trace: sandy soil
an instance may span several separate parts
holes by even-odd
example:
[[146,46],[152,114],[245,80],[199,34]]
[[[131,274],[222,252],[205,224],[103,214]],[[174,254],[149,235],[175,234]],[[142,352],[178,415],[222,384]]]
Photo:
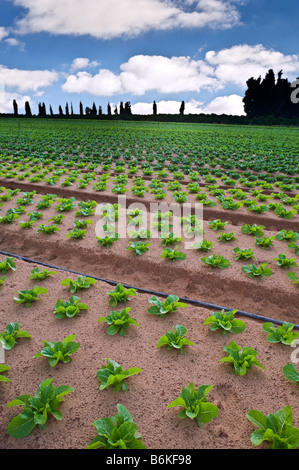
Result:
[[[130,327],[125,337],[107,336],[105,324],[96,322],[100,317],[110,313],[108,291],[112,290],[111,284],[100,282],[78,295],[91,308],[76,318],[57,320],[52,310],[58,298],[68,299],[70,294],[60,283],[66,276],[75,279],[76,275],[59,270],[56,275],[42,282],[49,292],[29,308],[15,304],[13,297],[16,291],[33,287],[36,283],[28,279],[34,265],[17,259],[17,272],[10,272],[1,288],[0,331],[10,322],[17,322],[32,335],[31,339],[20,339],[14,349],[5,353],[5,361],[11,370],[6,373],[12,383],[0,383],[0,449],[84,449],[96,435],[93,423],[97,418],[116,415],[116,403],[123,403],[131,412],[148,449],[253,449],[249,438],[255,427],[246,419],[246,413],[254,408],[268,415],[287,405],[292,405],[295,426],[299,427],[298,385],[289,382],[282,373],[283,366],[290,361],[292,349],[280,344],[271,344],[266,341],[262,326],[263,321],[239,315],[248,327],[241,334],[223,337],[220,332],[211,332],[203,323],[213,310],[192,304],[163,319],[148,314],[150,294],[140,292],[127,303],[141,327]],[[283,228],[298,231],[298,218],[283,221],[269,213],[257,216],[243,211],[224,211],[220,208],[204,208],[204,238],[215,243],[211,253],[222,254],[232,263],[227,270],[215,270],[204,265],[199,259],[207,254],[192,250],[184,251],[184,242],[178,247],[187,254],[186,260],[175,263],[161,259],[162,247],[159,238],[152,239],[150,250],[141,257],[127,251],[128,239],[121,239],[110,248],[102,248],[95,241],[95,226],[99,218],[92,215],[94,225],[88,227],[86,237],[82,240],[66,239],[75,219],[75,211],[66,213],[59,232],[49,236],[36,233],[39,221],[29,230],[19,229],[19,222],[28,218],[23,216],[12,224],[0,227],[0,250],[20,255],[59,267],[113,281],[227,307],[298,324],[298,287],[287,279],[287,272],[278,267],[273,259],[282,252],[296,258],[285,242],[274,240],[274,246],[266,250],[256,247],[254,238],[240,233],[243,223],[258,223],[266,226],[265,235],[272,236]],[[53,385],[71,385],[75,390],[65,400],[61,407],[63,421],[57,421],[51,417],[45,430],[35,429],[29,437],[19,440],[12,439],[6,431],[8,423],[21,409],[5,407],[7,403],[21,394],[34,394],[43,379],[54,377]],[[215,386],[207,397],[220,408],[217,419],[199,428],[194,421],[178,419],[179,410],[166,408],[190,382]],[[134,366],[142,368],[142,372],[128,381],[129,388],[127,392],[100,391],[96,373],[108,357],[118,362],[125,368]],[[223,348],[232,339],[242,346],[250,346],[258,351],[258,358],[267,370],[252,368],[244,378],[234,375],[230,366],[218,362],[225,355]],[[60,340],[73,333],[81,346],[70,362],[51,368],[45,358],[32,358],[43,346],[42,340],[53,341]],[[94,199],[100,202],[116,202],[115,196],[79,190],[15,182],[1,181],[2,186],[39,189],[34,201],[39,201],[42,194],[76,195],[77,201]],[[236,246],[253,249],[256,256],[255,265],[267,261],[274,275],[261,281],[251,280],[240,269],[247,262],[234,260],[233,250]],[[196,344],[187,348],[184,357],[176,351],[156,347],[159,338],[177,324],[187,327],[187,337]],[[234,231],[237,241],[222,244],[217,239],[219,235],[209,228],[208,221],[216,218],[229,221],[225,231]],[[41,223],[46,223],[57,212],[54,205],[45,210]],[[15,207],[16,196],[2,207],[1,215],[10,207]],[[35,210],[35,205],[27,207],[27,213]],[[2,253],[0,262],[6,258]]]
[[[149,295],[139,293],[125,305],[131,307],[131,316],[136,318],[141,327],[131,326],[124,337],[107,335],[107,325],[96,321],[103,315],[107,315],[111,310],[107,293],[112,286],[100,282],[80,294],[82,301],[89,305],[90,310],[75,318],[58,320],[53,313],[53,308],[58,298],[67,299],[70,293],[60,283],[67,276],[65,272],[59,272],[54,276],[43,281],[42,285],[48,289],[48,293],[29,308],[16,304],[12,299],[17,290],[33,287],[35,281],[29,281],[30,270],[35,266],[17,260],[17,271],[9,273],[1,292],[1,305],[0,328],[2,332],[8,322],[18,321],[33,337],[20,339],[14,349],[5,352],[5,362],[12,369],[5,374],[11,379],[11,383],[0,383],[0,427],[1,431],[0,448],[8,449],[83,449],[97,435],[92,424],[97,418],[115,415],[116,403],[122,403],[129,409],[148,449],[251,449],[250,436],[255,427],[246,419],[246,413],[251,409],[258,409],[267,414],[289,405],[293,407],[295,425],[299,423],[298,398],[298,386],[286,380],[281,368],[290,361],[290,348],[280,344],[271,344],[266,341],[261,322],[245,318],[246,330],[238,335],[224,337],[218,332],[212,332],[202,323],[212,312],[200,307],[189,306],[170,315],[164,319],[147,314]],[[6,403],[22,394],[33,394],[42,380],[54,377],[53,385],[69,385],[74,387],[74,392],[66,396],[61,408],[63,420],[58,422],[51,416],[44,431],[35,428],[31,435],[20,440],[11,438],[6,431],[7,423],[21,411],[21,407],[6,408]],[[198,385],[215,385],[208,396],[210,401],[218,406],[219,414],[216,419],[200,428],[191,420],[178,418],[179,409],[167,409],[167,405],[178,396],[182,388],[191,382]],[[128,380],[129,388],[128,392],[100,391],[96,373],[107,357],[119,362],[124,368],[135,366],[141,368],[142,372]],[[258,358],[267,370],[254,367],[243,377],[234,375],[230,365],[218,362],[224,355],[223,348],[232,339],[243,346],[250,346],[258,350]],[[32,358],[43,347],[42,340],[53,341],[61,340],[69,334],[74,334],[81,347],[73,356],[69,364],[60,364],[52,369],[45,358]],[[183,324],[187,329],[187,337],[196,344],[186,347],[186,354],[182,356],[176,351],[156,347],[159,338],[177,324]]]

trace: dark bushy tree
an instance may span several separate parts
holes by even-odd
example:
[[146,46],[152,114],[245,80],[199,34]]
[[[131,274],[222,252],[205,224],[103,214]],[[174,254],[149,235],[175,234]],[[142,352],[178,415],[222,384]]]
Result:
[[286,79],[282,79],[282,70],[278,74],[277,80],[275,80],[275,75],[272,69],[269,69],[264,79],[260,77],[256,79],[252,77],[247,81],[247,88],[243,100],[245,113],[250,118],[264,117],[269,116],[287,118],[299,118],[299,104],[292,103],[291,96],[293,89],[290,82]]
[[157,115],[157,105],[155,101],[153,103],[153,115]]

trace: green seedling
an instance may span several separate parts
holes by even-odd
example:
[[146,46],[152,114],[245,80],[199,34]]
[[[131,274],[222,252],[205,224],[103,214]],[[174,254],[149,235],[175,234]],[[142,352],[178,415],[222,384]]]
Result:
[[283,344],[290,346],[299,336],[299,332],[293,331],[294,324],[288,322],[284,322],[281,326],[277,326],[276,329],[272,322],[267,322],[263,324],[263,329],[267,334],[266,340],[271,343],[277,343],[281,342]]
[[118,403],[117,405],[118,414],[110,418],[101,418],[93,422],[93,424],[96,428],[98,435],[90,443],[87,447],[87,449],[96,449],[100,448],[107,449],[147,449],[140,439],[141,435],[137,431],[137,426],[134,422],[132,416],[124,405]]
[[21,304],[25,303],[25,305],[28,309],[30,307],[32,302],[39,300],[39,295],[43,295],[47,293],[48,289],[37,286],[36,285],[33,289],[23,290],[17,292],[18,296],[14,296],[13,300],[15,300],[17,304]]
[[71,358],[70,356],[74,353],[80,348],[80,344],[73,341],[75,339],[75,335],[69,335],[61,341],[55,342],[42,341],[44,344],[44,348],[35,355],[34,358],[46,357],[51,367],[56,366],[59,361],[66,363],[70,362]]
[[9,350],[13,348],[17,343],[17,339],[20,338],[31,338],[31,336],[28,332],[24,330],[20,330],[20,323],[14,322],[10,322],[6,327],[4,332],[0,332],[0,344],[2,345],[3,349]]
[[243,332],[246,328],[246,323],[240,320],[234,318],[238,310],[225,311],[223,308],[220,312],[215,312],[204,321],[203,325],[210,325],[210,331],[222,330],[222,335],[225,336],[229,333],[236,334]]
[[283,268],[288,269],[292,267],[297,267],[297,264],[295,258],[287,258],[286,254],[279,254],[278,257],[273,259],[275,261],[276,261],[278,266]]
[[72,280],[69,278],[64,279],[61,283],[62,286],[67,286],[70,291],[72,294],[76,292],[80,291],[84,289],[89,289],[91,286],[96,284],[97,282],[94,278],[88,277],[81,275],[76,279],[78,280]]
[[253,445],[258,446],[265,441],[270,443],[269,449],[297,449],[299,445],[299,429],[293,426],[293,416],[291,406],[287,406],[272,414],[265,415],[258,410],[250,410],[246,416],[248,420],[258,427],[251,435],[251,441]]
[[80,314],[82,310],[89,310],[89,307],[85,304],[80,302],[80,298],[72,295],[69,301],[64,301],[60,299],[59,298],[54,307],[54,313],[57,319],[70,318]]
[[62,414],[58,409],[61,402],[63,402],[65,395],[74,391],[73,387],[62,385],[55,388],[52,384],[53,378],[49,378],[41,382],[34,396],[28,394],[22,395],[13,400],[6,405],[8,407],[24,405],[24,411],[12,419],[8,424],[7,431],[10,436],[14,438],[23,438],[29,436],[35,427],[38,426],[40,430],[44,430],[48,419],[48,415],[50,414],[58,420],[62,420]]
[[217,256],[214,252],[214,254],[208,257],[202,257],[201,260],[203,263],[215,268],[225,269],[229,267],[231,265],[230,264],[229,260],[228,260],[221,255]]
[[174,295],[169,295],[166,299],[165,301],[160,301],[158,297],[154,296],[148,299],[149,304],[150,303],[154,305],[148,309],[148,313],[153,315],[157,315],[161,317],[161,318],[165,318],[167,314],[171,313],[176,312],[178,308],[186,308],[187,304],[180,302],[180,300],[178,296]]
[[7,257],[5,261],[1,262],[0,263],[0,272],[3,274],[5,274],[10,270],[16,271],[17,269],[17,265],[16,267],[15,260],[16,258],[11,257]]
[[118,333],[122,336],[124,336],[128,327],[132,324],[139,327],[140,326],[137,322],[135,318],[133,318],[128,314],[132,308],[128,307],[118,311],[120,312],[112,311],[109,316],[104,316],[97,320],[101,322],[105,321],[109,326],[107,332],[110,336],[114,335]]
[[223,351],[227,352],[227,356],[221,359],[219,362],[229,363],[233,365],[233,370],[236,375],[242,376],[246,374],[252,367],[254,365],[263,369],[265,368],[256,358],[257,354],[258,354],[256,350],[252,348],[248,347],[244,347],[243,349],[233,341],[231,341],[228,346],[224,346]]
[[246,265],[242,267],[242,271],[247,274],[248,274],[251,279],[259,278],[261,279],[265,277],[269,277],[273,274],[271,269],[267,267],[269,265],[266,263],[262,263],[259,268],[255,265]]
[[32,269],[31,274],[29,278],[30,280],[34,280],[41,281],[50,276],[53,275],[57,274],[57,272],[55,271],[50,271],[46,268],[41,271],[40,271],[39,267],[36,267]]
[[198,426],[201,427],[203,424],[208,423],[213,419],[214,419],[218,416],[219,410],[217,406],[207,401],[206,395],[210,392],[214,385],[210,386],[206,385],[199,386],[197,390],[194,388],[194,384],[190,383],[188,386],[181,391],[180,396],[168,405],[167,408],[176,407],[182,407],[183,409],[178,416],[181,420],[187,417],[196,421]]
[[177,325],[169,331],[159,339],[159,341],[157,345],[157,349],[163,346],[167,346],[167,349],[176,349],[180,350],[181,354],[181,355],[185,355],[184,346],[189,345],[195,345],[188,339],[183,337],[187,334],[187,330],[184,326],[180,325]]
[[120,283],[118,283],[114,291],[109,291],[108,294],[110,297],[109,305],[114,306],[115,306],[119,303],[123,303],[129,300],[130,300],[130,296],[136,296],[137,294],[137,290],[133,288],[126,288]]
[[143,370],[136,367],[132,367],[124,371],[121,366],[116,362],[106,357],[106,361],[108,361],[108,365],[101,365],[100,369],[97,373],[97,378],[99,379],[100,383],[99,389],[102,390],[112,387],[115,393],[120,390],[125,391],[129,390],[128,389],[128,384],[126,383],[126,379],[141,372]]
[[10,370],[10,367],[4,364],[0,364],[0,382],[10,382],[12,381],[8,378],[2,375],[2,373],[7,371]]

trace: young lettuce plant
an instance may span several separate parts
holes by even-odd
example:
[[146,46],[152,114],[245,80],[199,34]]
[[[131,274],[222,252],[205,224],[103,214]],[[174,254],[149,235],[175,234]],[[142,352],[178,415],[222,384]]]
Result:
[[150,243],[148,242],[143,243],[142,241],[138,241],[136,242],[130,242],[129,247],[125,248],[129,251],[133,251],[135,255],[142,255],[149,250]]
[[295,283],[293,284],[299,284],[299,276],[294,272],[289,272],[287,275],[288,279],[289,279]]
[[39,267],[35,267],[31,272],[29,279],[32,280],[42,281],[43,280],[47,277],[51,276],[52,274],[54,275],[58,272],[54,271],[49,271],[46,267],[44,270],[40,271]]
[[255,243],[256,245],[261,247],[262,249],[266,249],[272,246],[273,246],[273,240],[276,238],[273,236],[269,236],[271,237],[255,237],[256,243]]
[[248,274],[251,279],[259,278],[261,279],[264,277],[269,277],[273,274],[271,269],[267,267],[269,265],[266,263],[262,263],[259,268],[255,265],[246,265],[242,267],[242,271],[247,274]]
[[252,367],[254,365],[263,369],[266,368],[256,359],[257,353],[255,349],[248,347],[244,347],[243,349],[233,341],[231,341],[228,346],[224,346],[223,351],[227,352],[227,356],[221,359],[219,362],[225,362],[229,363],[233,365],[233,370],[236,375],[242,376],[246,374]]
[[4,332],[0,332],[0,344],[2,345],[3,349],[9,350],[13,348],[17,343],[17,339],[25,337],[26,338],[31,338],[31,336],[28,332],[24,330],[20,330],[20,323],[14,322],[10,322],[6,327]]
[[248,414],[246,414],[247,419],[259,428],[252,433],[250,438],[253,445],[257,446],[261,444],[265,441],[270,442],[269,449],[297,449],[299,445],[299,429],[293,426],[293,416],[291,406],[287,406],[272,414],[268,414],[267,416],[258,410],[250,410]]
[[299,240],[299,233],[292,231],[293,230],[288,231],[284,229],[280,231],[279,231],[275,237],[277,240],[289,242],[290,243]]
[[59,215],[54,215],[53,217],[48,220],[48,222],[49,222],[53,221],[55,224],[59,224],[62,223],[62,222],[65,217],[63,214],[57,214]]
[[292,242],[288,244],[288,248],[291,248],[289,249],[294,250],[296,255],[299,256],[299,245],[298,245],[294,242]]
[[187,332],[187,328],[181,325],[177,325],[169,331],[159,339],[159,341],[157,345],[157,348],[167,345],[167,349],[176,349],[180,350],[182,356],[185,354],[184,347],[186,345],[195,345],[188,339],[183,337],[185,336]]
[[1,278],[0,276],[0,288],[3,284],[3,282],[8,278],[6,276],[2,276]]
[[213,404],[208,402],[206,396],[211,390],[214,386],[203,385],[198,387],[197,391],[192,382],[188,386],[181,391],[180,396],[168,405],[167,408],[176,407],[183,407],[183,410],[179,413],[178,418],[183,419],[187,417],[196,421],[198,426],[201,427],[205,423],[207,423],[214,419],[218,416],[219,410],[217,406]]
[[265,228],[266,227],[262,225],[252,224],[254,225],[246,224],[241,227],[241,231],[242,233],[251,235],[259,237],[265,236],[263,231]]
[[148,313],[153,315],[157,315],[161,317],[161,318],[165,318],[167,314],[171,313],[176,312],[178,308],[186,308],[187,304],[184,303],[179,301],[180,300],[178,296],[174,295],[169,295],[166,299],[165,301],[161,301],[155,296],[148,299],[149,304],[150,303],[154,305],[153,306],[148,308]]
[[8,378],[2,375],[2,373],[7,371],[10,370],[10,367],[4,364],[0,364],[0,382],[10,382],[12,381]]
[[107,449],[147,449],[140,439],[141,435],[137,431],[137,426],[134,422],[132,416],[128,410],[124,405],[118,403],[117,405],[118,414],[110,418],[101,418],[93,422],[93,424],[96,428],[98,434],[89,444],[86,449],[96,449],[100,448]]
[[102,390],[107,389],[111,386],[115,392],[120,391],[118,390],[127,391],[128,389],[128,384],[124,381],[128,378],[141,372],[143,370],[136,367],[132,367],[124,371],[121,366],[116,362],[108,358],[105,359],[109,363],[106,365],[103,364],[97,373],[97,377],[100,383],[99,389]]
[[222,335],[225,336],[229,333],[236,334],[243,332],[246,328],[245,322],[235,319],[235,315],[238,310],[233,310],[225,312],[223,308],[220,312],[215,312],[204,321],[203,325],[210,325],[210,331],[222,330]]
[[163,241],[161,243],[163,247],[167,246],[171,246],[183,241],[181,237],[175,237],[174,233],[172,232],[170,232],[166,237],[164,234],[160,235],[160,239]]
[[229,267],[231,265],[230,264],[229,260],[228,260],[221,255],[217,256],[214,252],[214,254],[208,257],[203,257],[202,256],[201,261],[209,266],[216,268],[225,269]]
[[162,253],[160,258],[164,258],[173,261],[173,262],[186,259],[186,254],[178,251],[178,246],[176,246],[173,251],[171,248],[165,248]]
[[237,247],[233,250],[235,254],[236,253],[237,256],[234,258],[236,261],[240,259],[242,260],[255,259],[254,253],[253,253],[252,249],[243,249],[243,250],[238,247]]
[[152,234],[149,230],[145,228],[141,228],[141,229],[133,231],[131,231],[127,234],[129,235],[131,239],[139,239],[137,240],[146,239],[150,239],[152,235]]
[[113,307],[117,305],[119,303],[123,303],[129,300],[130,300],[130,296],[136,296],[137,294],[137,290],[133,288],[129,288],[127,289],[120,283],[118,283],[114,291],[109,291],[108,294],[110,297],[109,305],[113,306]]
[[21,221],[19,224],[20,228],[25,229],[29,229],[33,227],[34,221],[30,221],[30,220],[28,221]]
[[107,330],[108,335],[112,336],[118,333],[122,336],[124,336],[128,327],[132,324],[138,326],[140,326],[137,322],[135,318],[133,318],[128,314],[132,308],[128,307],[118,311],[120,312],[112,311],[107,317],[103,316],[97,320],[101,322],[105,321],[109,326]]
[[60,299],[59,298],[54,307],[54,313],[57,319],[67,318],[71,318],[75,316],[80,314],[82,310],[89,310],[89,307],[87,305],[80,302],[80,298],[72,295],[69,301],[64,301]]
[[54,224],[47,226],[43,224],[40,224],[38,229],[37,232],[38,233],[52,234],[57,231],[60,231],[59,227],[55,224]]
[[10,436],[14,438],[22,438],[30,435],[37,424],[42,431],[45,427],[48,419],[48,414],[50,414],[60,421],[62,418],[62,413],[58,410],[60,403],[64,401],[64,397],[65,395],[74,391],[73,387],[62,385],[55,388],[52,384],[53,378],[49,378],[41,382],[34,396],[28,394],[22,395],[13,400],[6,405],[8,407],[23,405],[24,407],[24,411],[12,419],[8,424],[7,431]]
[[32,302],[39,300],[39,295],[47,294],[48,290],[48,289],[37,286],[36,285],[33,289],[23,290],[16,292],[20,296],[16,297],[15,295],[13,299],[17,302],[15,303],[21,304],[25,303],[27,309],[28,308],[30,307]]
[[263,329],[267,334],[266,340],[271,343],[278,343],[280,342],[288,346],[292,344],[299,336],[299,332],[293,331],[294,324],[285,321],[282,325],[275,328],[274,324],[271,322],[267,322],[263,324]]
[[17,269],[17,267],[15,263],[15,258],[11,257],[7,257],[5,261],[1,262],[0,263],[0,272],[3,274],[7,273],[10,269],[14,271],[18,270]]
[[96,237],[97,241],[97,243],[101,246],[111,247],[117,240],[118,242],[119,236],[117,233],[113,236],[109,236],[107,235],[104,237]]
[[72,280],[69,278],[64,279],[61,283],[62,286],[67,286],[70,291],[72,294],[78,291],[80,291],[84,289],[89,289],[91,286],[96,284],[97,282],[94,278],[88,277],[86,277],[82,275],[81,275],[76,279],[78,280]]
[[67,238],[84,239],[85,236],[87,232],[86,230],[77,228],[75,228],[67,234],[66,237]]
[[273,259],[275,261],[276,261],[278,266],[284,268],[284,269],[288,269],[292,267],[297,267],[297,264],[295,258],[287,258],[286,254],[279,254],[278,257]]
[[207,252],[213,248],[214,243],[206,240],[206,239],[201,240],[203,241],[197,242],[195,243],[192,248],[196,249],[203,252]]
[[283,372],[286,378],[292,382],[294,383],[298,383],[299,381],[299,374],[294,365],[294,364],[289,363],[283,367]]
[[235,237],[233,232],[229,233],[224,233],[218,232],[219,238],[218,236],[218,241],[219,241],[223,243],[229,242],[230,241],[234,241],[238,239]]
[[71,358],[70,356],[74,353],[80,348],[80,344],[73,341],[75,339],[75,335],[69,335],[61,341],[55,342],[42,341],[44,344],[44,348],[35,355],[33,358],[46,357],[51,367],[56,366],[59,361],[66,363],[70,362]]

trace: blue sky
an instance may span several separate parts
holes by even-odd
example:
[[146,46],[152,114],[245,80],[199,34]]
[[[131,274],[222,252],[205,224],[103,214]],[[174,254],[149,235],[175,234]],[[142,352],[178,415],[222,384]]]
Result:
[[242,99],[246,89],[246,80],[252,76],[263,76],[271,68],[277,73],[283,69],[283,76],[291,81],[299,77],[298,22],[299,0],[168,0],[0,0],[0,112],[12,112],[12,100],[17,99],[20,114],[24,112],[24,102],[29,100],[33,113],[37,112],[39,102],[44,102],[48,112],[50,104],[56,114],[59,106],[72,105],[76,114],[79,109],[79,102],[91,107],[93,102],[106,113],[108,102],[114,107],[129,100],[134,114],[152,113],[152,104],[154,99],[158,106],[158,113],[178,113],[181,100],[185,101],[185,113],[243,114]]

